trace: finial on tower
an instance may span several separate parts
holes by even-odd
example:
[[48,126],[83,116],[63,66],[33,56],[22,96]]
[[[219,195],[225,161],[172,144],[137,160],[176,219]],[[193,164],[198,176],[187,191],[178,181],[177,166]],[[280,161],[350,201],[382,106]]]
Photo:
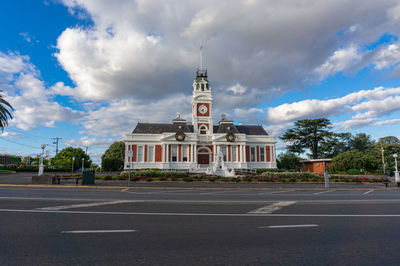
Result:
[[203,49],[203,45],[201,43],[200,45],[200,70],[203,70],[203,57],[202,53]]

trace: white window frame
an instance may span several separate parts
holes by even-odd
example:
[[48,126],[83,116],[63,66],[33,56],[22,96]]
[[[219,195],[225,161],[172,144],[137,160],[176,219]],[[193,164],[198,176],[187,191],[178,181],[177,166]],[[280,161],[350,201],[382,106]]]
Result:
[[260,147],[260,160],[261,162],[265,162],[266,160],[266,154],[265,147],[261,146]]
[[[155,146],[153,145],[148,145],[148,162],[154,162],[155,160]],[[150,153],[150,149],[152,150],[152,154]]]
[[[137,161],[140,163],[144,162],[144,146],[142,145],[138,145],[137,148]],[[140,150],[142,151],[140,154]]]
[[231,146],[231,161],[233,162],[237,162],[237,147],[239,146]]
[[[178,150],[178,145],[174,144],[172,145],[171,146],[171,162],[178,162],[178,155],[179,157]],[[174,158],[174,150],[176,151],[175,156],[175,161]]]

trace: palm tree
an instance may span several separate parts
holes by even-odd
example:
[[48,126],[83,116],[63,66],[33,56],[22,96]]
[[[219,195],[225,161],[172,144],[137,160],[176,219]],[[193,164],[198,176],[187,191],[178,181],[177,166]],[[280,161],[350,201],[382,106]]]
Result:
[[[12,106],[2,97],[4,96],[0,94],[0,126],[2,133],[4,130],[4,129],[8,124],[8,119],[12,119],[12,116],[10,112],[7,108],[8,107],[12,110],[14,110]],[[1,93],[3,91],[1,90],[0,90]]]

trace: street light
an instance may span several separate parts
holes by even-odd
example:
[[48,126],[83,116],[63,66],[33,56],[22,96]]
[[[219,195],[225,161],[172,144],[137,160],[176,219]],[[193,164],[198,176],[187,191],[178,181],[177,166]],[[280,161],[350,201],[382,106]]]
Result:
[[45,147],[46,149],[46,144],[43,144],[39,147],[41,147],[42,151],[40,155],[40,162],[38,176],[39,176],[43,175],[44,169],[43,161],[44,151]]
[[400,181],[398,169],[397,163],[397,159],[398,155],[397,154],[393,154],[393,156],[395,160],[395,173],[394,171],[395,177],[395,181],[398,182]]
[[72,173],[74,170],[74,163],[75,157],[72,157]]

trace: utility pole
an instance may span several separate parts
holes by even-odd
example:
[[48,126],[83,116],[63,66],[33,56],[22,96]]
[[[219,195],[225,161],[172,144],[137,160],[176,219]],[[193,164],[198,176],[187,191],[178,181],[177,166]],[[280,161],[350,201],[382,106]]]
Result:
[[56,156],[58,153],[58,146],[59,140],[62,140],[62,138],[57,137],[55,138],[51,138],[54,140],[53,144],[56,144]]

